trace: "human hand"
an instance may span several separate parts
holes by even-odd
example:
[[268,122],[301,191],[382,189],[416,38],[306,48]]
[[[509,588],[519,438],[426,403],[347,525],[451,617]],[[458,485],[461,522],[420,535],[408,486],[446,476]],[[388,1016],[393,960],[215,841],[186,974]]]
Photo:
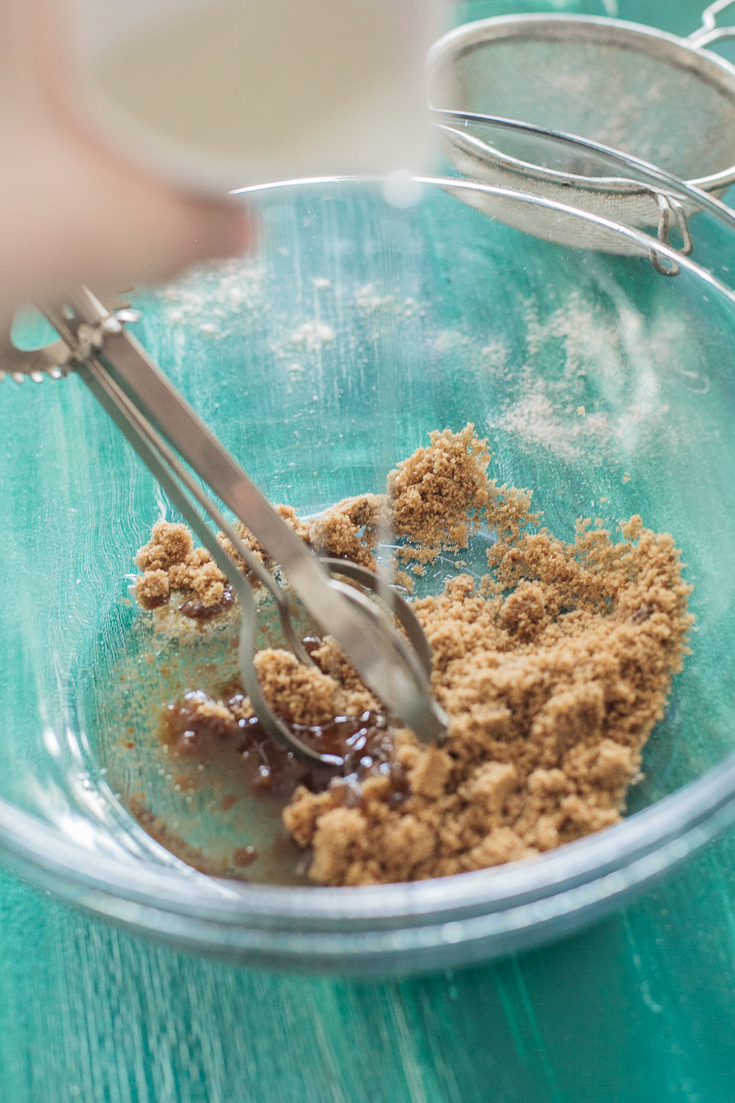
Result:
[[45,61],[55,42],[48,29],[56,13],[42,0],[0,0],[0,256],[0,308],[4,314],[27,301],[55,299],[82,282],[101,294],[130,287],[134,283],[162,281],[192,262],[243,252],[250,238],[246,215],[226,202],[194,198],[181,194],[119,158],[78,125],[54,90]]

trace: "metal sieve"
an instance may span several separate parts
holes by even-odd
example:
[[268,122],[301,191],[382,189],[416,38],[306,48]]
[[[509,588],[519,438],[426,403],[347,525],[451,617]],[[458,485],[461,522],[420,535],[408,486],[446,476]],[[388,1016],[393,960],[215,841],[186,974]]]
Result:
[[[703,12],[703,26],[686,39],[643,25],[601,17],[538,14],[497,17],[466,24],[445,35],[430,50],[429,65],[432,106],[458,112],[489,114],[534,125],[540,131],[581,137],[629,154],[718,197],[735,181],[735,66],[701,47],[713,41],[735,36],[735,27],[716,27],[716,16],[735,0],[718,0]],[[600,175],[577,155],[561,167],[528,156],[528,143],[506,132],[501,144],[446,120],[441,128],[445,155],[458,172],[482,182],[517,188],[564,202],[614,221],[639,228],[658,227],[659,238],[668,240],[668,226],[674,220],[682,231],[683,253],[692,250],[685,218],[697,208],[638,181]],[[589,232],[581,238],[574,224],[551,226],[543,219],[517,227],[561,244],[618,252],[628,249]]]

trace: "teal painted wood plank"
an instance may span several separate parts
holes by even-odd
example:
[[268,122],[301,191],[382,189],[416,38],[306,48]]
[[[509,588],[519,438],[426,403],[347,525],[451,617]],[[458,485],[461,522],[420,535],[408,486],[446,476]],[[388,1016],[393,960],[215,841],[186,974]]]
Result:
[[[511,960],[458,972],[380,984],[273,975],[172,953],[79,915],[0,874],[0,1103],[421,1103],[731,1103],[735,1096],[735,835],[712,846],[682,872],[620,914],[574,938]],[[656,24],[681,35],[695,28],[702,4],[697,0],[472,0],[455,7],[455,15],[471,19],[514,11],[559,10],[613,15]]]
[[276,1103],[553,1103],[729,1103],[735,1096],[732,1036],[735,1025],[735,927],[733,923],[735,837],[714,845],[682,873],[617,916],[576,937],[514,959],[459,972],[380,983],[275,975],[173,953],[78,915],[5,876],[0,879],[0,1095],[4,1103]]

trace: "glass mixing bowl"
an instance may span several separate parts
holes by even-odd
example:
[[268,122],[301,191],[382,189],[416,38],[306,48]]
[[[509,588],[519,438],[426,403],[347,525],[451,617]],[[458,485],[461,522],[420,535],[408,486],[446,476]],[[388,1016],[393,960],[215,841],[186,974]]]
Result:
[[[0,614],[3,725],[0,743],[0,845],[6,866],[78,907],[176,946],[282,968],[374,974],[453,966],[532,946],[602,915],[682,861],[735,818],[735,680],[731,661],[735,639],[735,382],[735,298],[715,276],[681,256],[676,279],[656,273],[646,257],[646,239],[622,228],[643,256],[621,256],[560,247],[511,229],[431,183],[390,207],[378,181],[320,180],[250,189],[246,198],[260,226],[259,244],[249,257],[189,273],[170,288],[139,296],[138,337],[270,498],[312,514],[346,495],[382,489],[386,471],[440,428],[460,429],[471,420],[493,451],[492,473],[499,481],[530,488],[550,530],[569,539],[577,516],[605,516],[616,522],[640,512],[647,527],[672,533],[683,552],[696,622],[684,671],[676,677],[668,709],[644,751],[645,780],[631,790],[628,819],[618,825],[539,857],[496,868],[418,883],[347,889],[228,881],[200,874],[153,840],[128,811],[128,798],[139,789],[194,846],[202,842],[157,754],[152,717],[184,669],[182,651],[147,634],[128,595],[133,555],[167,505],[155,484],[78,378],[2,386],[3,445],[0,451],[0,547],[7,578]],[[722,275],[735,240],[726,215],[697,214],[703,260],[710,244]],[[274,819],[244,800],[240,814],[255,832],[276,834]],[[495,192],[504,204],[539,203],[533,197]],[[226,828],[213,827],[209,843],[229,845]],[[19,341],[43,343],[29,321]],[[227,658],[216,650],[194,656],[201,664]]]

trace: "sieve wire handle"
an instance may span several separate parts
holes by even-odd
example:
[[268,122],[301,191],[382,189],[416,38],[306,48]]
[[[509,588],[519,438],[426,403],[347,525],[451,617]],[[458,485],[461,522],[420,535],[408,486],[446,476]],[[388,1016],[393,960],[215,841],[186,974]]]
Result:
[[702,26],[688,37],[687,41],[697,49],[704,47],[714,41],[731,37],[735,37],[735,26],[720,28],[716,26],[716,17],[724,10],[734,4],[735,0],[716,0],[702,12]]

